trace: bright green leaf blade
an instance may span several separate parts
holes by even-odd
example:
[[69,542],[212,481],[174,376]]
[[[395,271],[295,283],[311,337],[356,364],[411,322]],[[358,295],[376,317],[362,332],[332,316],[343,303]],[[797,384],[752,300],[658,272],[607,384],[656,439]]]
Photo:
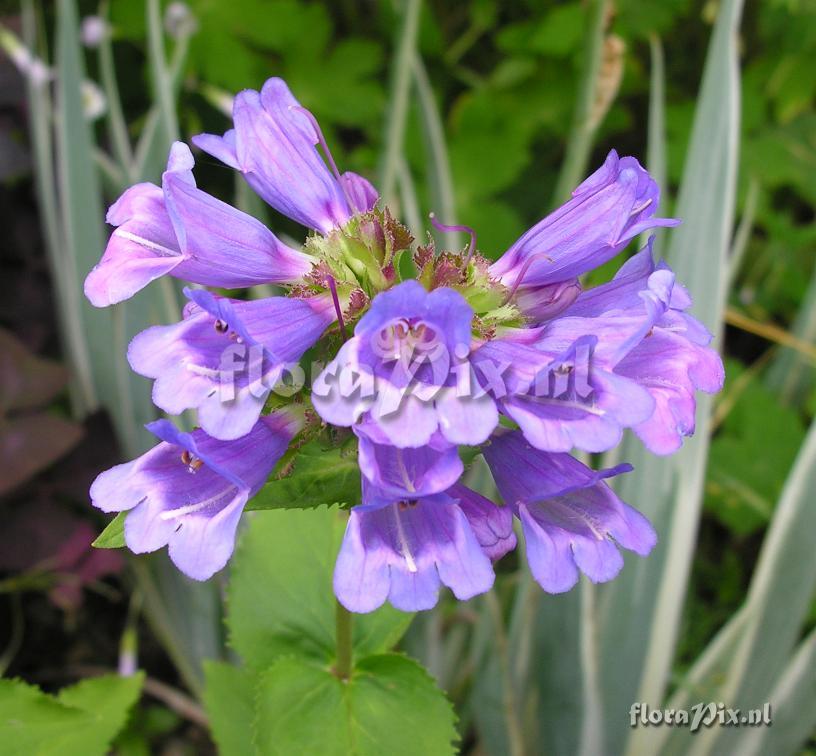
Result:
[[3,753],[12,756],[92,756],[105,754],[112,740],[125,723],[128,713],[140,694],[143,678],[141,673],[132,677],[105,676],[86,680],[62,691],[58,697],[46,695],[37,688],[18,681],[0,680],[0,737]]
[[75,708],[66,706],[32,686],[16,680],[0,680],[0,739],[8,756],[45,756],[59,752],[71,756],[71,752],[62,749],[71,732],[92,730],[95,720],[92,714]]
[[247,510],[282,509],[310,509],[325,505],[335,505],[353,506],[361,502],[359,468],[356,453],[345,448],[336,447],[325,449],[316,441],[301,448],[293,458],[293,467],[287,477],[270,481],[249,502]]
[[106,549],[121,548],[125,546],[124,527],[127,512],[120,512],[114,518],[105,528],[102,532],[92,543],[92,547]]
[[[249,666],[256,668],[269,665],[280,655],[296,653],[324,660],[333,658],[335,646],[335,604],[332,585],[334,564],[345,528],[346,516],[339,511],[322,508],[314,511],[282,510],[254,514],[234,557],[228,597],[229,611],[227,622],[231,644]],[[356,653],[367,654],[387,650],[397,642],[411,621],[412,615],[400,612],[387,605],[372,613],[354,616],[354,640]]]
[[394,653],[363,658],[349,681],[341,681],[327,668],[303,659],[282,658],[265,673],[259,686],[255,727],[255,743],[260,754],[288,756],[297,753],[319,753],[323,756],[415,756],[444,756],[455,753],[454,742],[457,738],[454,713],[450,704],[424,669],[409,658]]
[[205,677],[205,685],[203,700],[209,719],[212,737],[217,745],[220,756],[245,756],[254,752],[252,740],[252,725],[254,717],[256,676],[249,671],[224,662],[207,661],[204,665]]
[[132,676],[107,675],[84,680],[73,686],[61,690],[57,698],[64,705],[80,708],[96,717],[94,725],[88,733],[76,733],[72,741],[76,743],[76,749],[84,754],[105,753],[115,736],[125,725],[129,712],[140,696],[145,674],[140,672]]

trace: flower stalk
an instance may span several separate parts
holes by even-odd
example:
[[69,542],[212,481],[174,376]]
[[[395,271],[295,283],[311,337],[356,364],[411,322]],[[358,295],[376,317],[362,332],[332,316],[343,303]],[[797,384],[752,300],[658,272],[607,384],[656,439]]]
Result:
[[352,615],[340,602],[336,600],[336,662],[333,671],[336,677],[344,681],[350,678],[352,670],[352,640],[353,620]]

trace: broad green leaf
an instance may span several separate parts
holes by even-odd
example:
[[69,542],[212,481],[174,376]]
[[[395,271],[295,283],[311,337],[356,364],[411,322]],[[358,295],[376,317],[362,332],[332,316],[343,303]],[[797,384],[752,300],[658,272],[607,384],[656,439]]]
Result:
[[258,689],[255,729],[255,746],[262,755],[318,754],[325,756],[415,756],[441,756],[455,753],[454,742],[457,738],[454,713],[450,704],[425,670],[407,657],[395,653],[366,657],[356,667],[350,680],[342,681],[333,675],[329,668],[304,659],[282,658],[265,672]]
[[310,509],[325,505],[339,504],[348,507],[361,503],[360,475],[356,452],[352,449],[341,447],[323,448],[321,444],[315,441],[299,449],[293,459],[291,469],[287,471],[287,476],[267,483],[256,496],[251,499],[247,506],[247,510],[278,509]]
[[145,673],[139,672],[132,676],[107,675],[84,680],[73,686],[61,690],[57,698],[64,705],[81,709],[88,712],[94,716],[94,725],[90,733],[77,736],[77,741],[81,740],[85,755],[96,752],[104,753],[115,736],[125,725],[129,712],[140,696]]
[[[265,667],[282,654],[305,654],[321,660],[333,658],[335,646],[335,604],[332,585],[334,565],[345,528],[346,515],[337,509],[322,508],[313,511],[281,510],[255,513],[241,540],[234,559],[228,597],[229,611],[227,621],[232,645],[250,668]],[[370,614],[354,616],[354,643],[357,654],[369,654],[389,649],[398,641],[411,621],[412,615],[400,612],[387,605]]]
[[220,756],[243,756],[254,753],[252,738],[252,726],[254,715],[256,675],[245,669],[223,662],[208,661],[204,663],[205,685],[203,699],[209,720],[212,738],[217,745]]
[[[38,689],[20,681],[0,679],[0,740],[7,749],[8,756],[44,756],[57,753],[70,738],[71,732],[92,730],[95,723],[93,715],[80,709],[63,705],[54,698],[43,693]],[[71,751],[63,750],[66,756],[71,756]]]
[[74,686],[62,690],[57,697],[46,695],[37,688],[15,680],[0,680],[0,737],[3,753],[12,756],[92,756],[105,754],[112,740],[125,723],[129,711],[140,695],[144,675],[140,673],[132,677],[106,676],[85,680]]
[[93,547],[106,549],[121,548],[125,546],[124,525],[128,512],[120,512],[114,518],[105,528],[102,532],[92,543]]

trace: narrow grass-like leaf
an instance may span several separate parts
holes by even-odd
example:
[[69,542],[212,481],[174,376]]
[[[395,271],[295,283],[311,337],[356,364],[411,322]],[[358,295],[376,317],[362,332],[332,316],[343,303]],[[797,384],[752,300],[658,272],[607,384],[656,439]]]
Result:
[[729,259],[729,289],[738,275],[752,232],[760,195],[760,183],[756,177],[752,177],[749,184],[741,218],[735,234]]
[[165,59],[164,38],[160,5],[159,0],[147,0],[146,4],[148,39],[148,47],[150,67],[155,93],[160,115],[160,120],[165,141],[172,142],[179,138],[179,128],[171,75]]
[[[111,34],[104,33],[99,46],[99,66],[100,76],[107,101],[106,113],[109,136],[114,155],[121,168],[129,177],[132,170],[133,155],[119,92],[114,63]],[[100,5],[100,17],[107,21],[109,14],[109,0],[104,0]]]
[[[34,175],[36,183],[40,215],[55,286],[54,286],[60,319],[61,334],[65,356],[72,373],[71,391],[72,407],[76,417],[80,417],[97,403],[78,295],[69,261],[62,252],[62,227],[57,191],[57,182],[53,157],[54,144],[51,126],[54,116],[54,106],[49,89],[45,84],[29,77],[27,81],[27,93],[31,116],[31,138],[35,166]],[[24,0],[22,7],[22,19],[25,44],[32,53],[37,50],[38,31],[33,2]]]
[[[644,701],[658,708],[663,702],[672,664],[699,517],[708,444],[709,397],[702,397],[698,404],[696,437],[688,439],[682,451],[669,460],[652,457],[633,438],[626,441],[622,457],[634,464],[636,472],[622,478],[618,488],[623,498],[652,520],[661,541],[645,561],[627,556],[624,571],[614,582],[598,588],[598,613],[605,727],[604,750],[610,753],[642,753],[646,729],[630,730],[627,707],[634,701]],[[721,331],[727,279],[727,263],[733,219],[739,127],[739,86],[736,39],[742,5],[741,0],[729,0],[722,4],[709,48],[676,214],[685,222],[671,233],[668,257],[679,278],[695,296],[694,312],[715,334]]]
[[183,575],[169,560],[165,553],[135,556],[130,562],[143,596],[146,613],[151,629],[168,654],[186,686],[196,697],[200,697],[204,686],[203,659],[217,660],[223,656],[223,640],[220,632],[222,617],[218,580],[212,580],[206,583],[196,583]]
[[610,5],[609,0],[590,0],[588,8],[586,38],[582,55],[583,65],[566,152],[551,204],[557,205],[569,198],[570,194],[585,174],[595,133],[601,120],[592,117],[595,105],[598,77],[602,61],[604,34]]
[[421,6],[421,0],[405,0],[391,79],[391,97],[387,116],[383,155],[378,185],[385,205],[393,206],[395,197],[399,170],[399,161],[402,155],[409,101],[412,65],[414,59]]
[[[798,351],[790,348],[782,348],[769,369],[767,379],[769,387],[778,392],[784,401],[799,405],[806,401],[814,381],[814,368],[811,362]],[[793,324],[792,333],[796,338],[810,344],[816,343],[816,275],[815,273],[809,285],[806,295]]]
[[777,682],[769,698],[773,720],[773,726],[749,729],[743,733],[738,743],[736,752],[746,756],[761,756],[768,753],[777,756],[793,756],[801,752],[808,738],[816,728],[816,635],[815,629],[801,643]]
[[[165,165],[170,144],[164,124],[161,106],[155,103],[149,111],[135,151],[134,174],[145,180],[158,181]],[[189,37],[183,33],[176,42],[171,58],[168,77],[172,85],[173,98],[177,96],[189,46]]]
[[[456,209],[453,182],[442,120],[432,87],[423,61],[418,51],[415,50],[413,64],[414,83],[418,97],[423,135],[426,147],[427,169],[426,173],[429,185],[431,208],[444,224],[456,224]],[[445,244],[451,249],[458,249],[460,242],[460,235],[455,232],[449,232],[444,235]]]
[[[813,558],[812,534],[816,531],[816,509],[812,502],[812,493],[816,485],[816,423],[809,433],[786,484],[764,542],[749,590],[746,605],[749,618],[735,653],[727,669],[719,700],[745,710],[761,706],[768,698],[796,643],[809,610],[816,586],[816,562]],[[711,728],[694,740],[693,754],[732,753],[739,732],[719,728]]]
[[[650,91],[647,142],[646,166],[659,188],[665,206],[667,187],[665,113],[665,68],[663,47],[660,38],[656,35],[651,35],[650,42],[651,70],[650,75]],[[639,246],[645,245],[651,235],[655,236],[653,250],[658,257],[662,251],[662,242],[665,232],[658,228],[641,234]]]
[[149,388],[137,384],[129,377],[123,377],[119,364],[122,360],[113,358],[113,354],[124,354],[127,330],[122,326],[128,316],[120,310],[118,327],[110,310],[93,308],[82,295],[83,279],[101,257],[105,244],[102,222],[104,216],[99,181],[94,162],[91,130],[83,112],[81,90],[84,73],[82,54],[79,44],[77,10],[74,0],[60,0],[57,7],[57,107],[55,115],[56,148],[61,227],[54,257],[60,256],[57,272],[65,277],[55,283],[63,289],[71,323],[76,322],[76,312],[81,319],[82,334],[71,333],[72,368],[78,369],[78,383],[86,389],[83,408],[87,412],[100,404],[110,412],[117,434],[127,453],[136,454],[148,445],[150,437],[142,426],[150,417]]

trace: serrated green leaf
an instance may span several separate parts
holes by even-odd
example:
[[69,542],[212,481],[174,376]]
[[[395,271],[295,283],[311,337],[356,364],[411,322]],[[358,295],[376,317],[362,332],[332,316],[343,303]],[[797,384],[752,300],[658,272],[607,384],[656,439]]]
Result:
[[220,756],[242,756],[253,753],[254,749],[252,741],[252,725],[254,714],[256,675],[249,671],[224,662],[206,661],[204,665],[205,685],[203,700],[209,719],[212,737],[217,745]]
[[128,512],[120,512],[114,518],[105,528],[102,532],[91,544],[94,548],[109,549],[120,548],[125,547],[124,524]]
[[[252,518],[248,530],[242,537],[234,560],[228,596],[229,609],[227,621],[232,645],[250,667],[265,667],[284,654],[303,654],[322,660],[332,659],[335,648],[335,604],[332,585],[334,564],[345,528],[346,516],[338,510],[320,509],[314,511],[282,510],[259,513]],[[354,650],[361,655],[387,650],[397,642],[407,628],[413,615],[397,611],[388,605],[370,614],[354,616]]]
[[[143,671],[128,677],[111,674],[84,680],[73,686],[61,690],[57,697],[60,703],[84,710],[93,715],[94,724],[90,732],[81,736],[83,754],[105,753],[116,734],[124,727],[130,710],[140,696],[144,678]],[[67,752],[62,749],[61,754]]]
[[334,447],[326,449],[318,442],[312,442],[299,449],[293,460],[293,467],[288,476],[268,482],[247,505],[247,510],[282,509],[310,509],[325,505],[336,505],[352,506],[361,502],[360,474],[356,453],[346,448]]
[[58,697],[50,696],[36,688],[20,681],[0,680],[0,741],[3,753],[12,756],[92,756],[105,754],[116,733],[123,727],[130,709],[139,697],[144,676],[140,673],[132,677],[106,676],[86,680],[61,692]]
[[454,713],[450,704],[425,670],[413,660],[399,654],[383,654],[362,659],[349,681],[340,681],[327,667],[302,659],[282,658],[265,673],[259,685],[255,725],[255,746],[264,755],[305,753],[319,753],[325,756],[415,756],[444,756],[455,753],[454,743],[457,738]]
[[63,705],[54,698],[43,693],[39,689],[16,680],[0,680],[0,742],[4,743],[8,756],[29,756],[41,754],[55,753],[55,748],[61,748],[70,731],[92,728],[94,720],[92,715],[79,709]]

